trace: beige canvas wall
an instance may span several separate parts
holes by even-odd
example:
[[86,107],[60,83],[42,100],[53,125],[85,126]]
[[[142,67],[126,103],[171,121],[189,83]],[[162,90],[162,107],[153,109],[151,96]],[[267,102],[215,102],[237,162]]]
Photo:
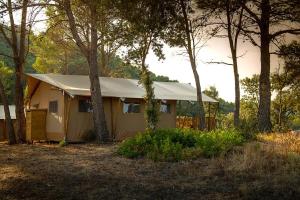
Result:
[[[79,112],[79,108],[78,101],[81,98],[86,98],[84,97],[76,97],[71,99],[70,105],[69,116],[68,124],[67,139],[70,141],[78,142],[76,141],[82,141],[83,136],[89,131],[93,129],[93,118],[92,113],[86,112]],[[110,102],[110,98],[104,98],[104,109],[107,125],[109,132],[111,132],[111,121]]]
[[36,108],[37,104],[39,109],[49,109],[49,102],[52,101],[58,101],[58,112],[56,113],[51,113],[47,112],[46,123],[47,140],[61,141],[64,137],[64,97],[62,91],[42,81],[33,95],[30,102],[30,107],[31,109]]
[[138,102],[141,104],[140,111],[140,113],[123,113],[123,103],[118,99],[114,99],[113,106],[114,104],[114,135],[116,140],[122,140],[126,138],[134,135],[138,132],[144,131],[146,126],[145,127],[145,123],[144,114],[145,106],[144,102],[140,99],[129,99],[126,101]]
[[[118,101],[115,101],[114,108],[115,108],[114,113],[116,113],[115,131],[115,139],[118,140],[122,140],[126,138],[131,137],[135,135],[139,132],[141,132],[145,130],[146,126],[145,118],[144,117],[145,105],[143,100],[139,100],[141,103],[141,112],[139,113],[123,113],[122,106],[122,102]],[[169,103],[171,107],[171,113],[160,113],[158,125],[158,128],[175,128],[176,126],[176,101],[170,101],[166,102]]]
[[[30,103],[30,108],[34,108],[37,104],[39,109],[48,109],[50,101],[58,101],[58,113],[47,113],[46,124],[47,140],[61,141],[64,138],[66,133],[67,140],[74,142],[82,141],[83,135],[93,129],[93,122],[92,113],[79,112],[78,99],[87,97],[77,97],[71,98],[66,95],[64,96],[61,90],[59,90],[46,83],[42,82],[32,97]],[[112,138],[117,140],[121,140],[134,135],[138,132],[144,131],[146,126],[145,127],[144,111],[145,107],[143,99],[127,99],[127,100],[141,103],[140,113],[123,113],[123,102],[118,98],[104,97],[104,108],[107,126]],[[168,101],[171,105],[171,113],[161,113],[158,125],[159,128],[176,128],[176,101]],[[67,117],[69,116],[67,121]]]
[[[128,101],[139,102],[141,103],[141,108],[140,113],[123,113],[123,104],[119,98],[108,98],[104,98],[104,109],[107,123],[107,127],[110,133],[112,138],[116,140],[122,140],[129,137],[133,136],[139,132],[145,131],[146,124],[145,126],[144,112],[145,106],[142,99],[132,99]],[[93,125],[92,113],[84,113],[78,111],[78,100],[84,97],[77,97],[72,99],[70,105],[70,116],[69,120],[68,127],[67,137],[69,141],[81,141],[84,134],[88,131],[92,129]],[[159,128],[175,128],[176,124],[176,101],[168,101],[171,105],[171,113],[160,113],[160,119],[158,125]]]
[[160,113],[160,119],[159,117],[158,127],[161,128],[176,128],[176,101],[172,100],[174,101],[167,101],[167,103],[169,103],[171,107],[170,106],[171,113]]

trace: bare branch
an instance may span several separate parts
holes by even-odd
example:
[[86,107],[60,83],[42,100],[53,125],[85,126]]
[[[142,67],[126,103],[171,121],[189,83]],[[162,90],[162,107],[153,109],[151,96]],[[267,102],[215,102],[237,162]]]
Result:
[[208,62],[204,62],[207,64],[216,64],[227,65],[231,66],[234,64],[230,63],[229,63],[221,61],[212,61]]
[[250,10],[244,2],[242,5],[242,6],[245,11],[249,14],[258,25],[260,25],[260,21],[261,22],[259,17],[252,11],[251,12],[251,8]]

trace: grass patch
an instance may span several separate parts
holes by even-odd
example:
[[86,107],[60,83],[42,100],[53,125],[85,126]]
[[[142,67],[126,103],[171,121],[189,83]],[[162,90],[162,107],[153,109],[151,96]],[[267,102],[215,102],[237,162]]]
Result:
[[241,133],[233,129],[227,130],[217,130],[209,132],[204,132],[188,129],[163,129],[152,132],[147,132],[141,133],[134,137],[123,141],[119,147],[118,152],[119,154],[129,158],[146,157],[156,161],[176,161],[193,159],[200,156],[211,157],[217,156],[222,153],[226,153],[235,146],[243,143],[244,139]]
[[234,177],[234,181],[241,183],[238,190],[243,199],[287,199],[300,199],[300,152],[299,148],[300,142],[300,135],[290,132],[286,133],[261,133],[256,136],[256,141],[252,141],[244,145],[243,148],[236,148],[227,155],[216,158],[218,165],[218,169],[222,170],[229,177]]

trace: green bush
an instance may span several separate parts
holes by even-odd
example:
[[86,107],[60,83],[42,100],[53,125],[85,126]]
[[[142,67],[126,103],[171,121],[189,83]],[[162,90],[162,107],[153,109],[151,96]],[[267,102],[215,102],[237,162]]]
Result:
[[59,143],[59,147],[63,147],[67,146],[68,143],[67,142],[65,139],[61,140]]
[[160,160],[163,161],[175,161],[191,159],[198,157],[201,155],[208,157],[216,156],[222,153],[228,152],[232,147],[243,143],[244,139],[241,133],[233,129],[227,130],[217,130],[209,132],[204,132],[188,129],[162,129],[151,132],[147,132],[141,133],[134,137],[123,141],[119,147],[118,152],[121,155],[130,158],[146,157],[156,161]]

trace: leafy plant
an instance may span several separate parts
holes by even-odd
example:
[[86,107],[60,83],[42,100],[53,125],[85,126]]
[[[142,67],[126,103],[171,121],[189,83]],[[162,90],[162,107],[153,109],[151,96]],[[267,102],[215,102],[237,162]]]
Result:
[[210,132],[204,132],[188,129],[161,129],[154,131],[148,131],[141,133],[134,137],[126,140],[119,146],[118,153],[119,154],[129,158],[134,158],[145,157],[157,161],[174,161],[194,159],[200,156],[210,157],[217,156],[223,153],[230,151],[234,146],[242,144],[244,142],[244,138],[240,132],[234,129],[226,130],[217,130]]
[[59,143],[59,147],[62,147],[67,146],[68,143],[67,142],[65,139],[61,140]]

